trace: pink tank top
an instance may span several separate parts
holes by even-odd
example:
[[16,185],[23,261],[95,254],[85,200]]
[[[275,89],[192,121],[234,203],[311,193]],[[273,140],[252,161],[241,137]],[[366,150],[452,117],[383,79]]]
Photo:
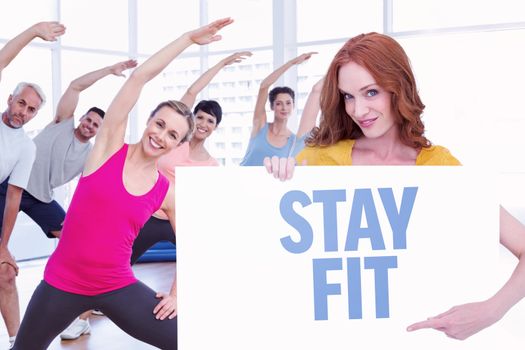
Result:
[[[168,153],[160,157],[157,162],[157,166],[160,172],[167,177],[172,184],[175,185],[175,171],[176,167],[185,166],[219,166],[219,162],[215,158],[211,157],[207,160],[203,161],[197,161],[190,159],[190,155],[189,142],[184,142],[183,144],[173,149]],[[167,220],[168,218],[165,213],[161,211],[157,211],[154,216],[161,219]]]
[[215,158],[211,157],[207,160],[201,161],[197,161],[190,159],[190,155],[189,142],[186,142],[173,149],[168,153],[160,157],[157,162],[157,166],[160,171],[173,183],[175,182],[175,168],[181,166],[219,166],[219,162]]
[[59,244],[49,259],[44,272],[44,280],[54,287],[67,292],[91,296],[122,288],[136,282],[130,263],[133,242],[142,226],[161,205],[168,190],[169,183],[166,177],[159,173],[158,181],[145,195],[136,196],[128,193],[124,186],[122,178],[128,145],[124,144],[122,148],[109,158],[101,167],[91,174],[80,178],[66,216]]

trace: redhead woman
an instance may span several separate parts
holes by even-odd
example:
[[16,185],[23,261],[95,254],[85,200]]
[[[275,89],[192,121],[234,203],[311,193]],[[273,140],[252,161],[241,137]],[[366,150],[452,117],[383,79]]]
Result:
[[[333,59],[327,72],[320,97],[321,118],[320,123],[306,140],[306,146],[295,158],[265,158],[265,165],[268,171],[281,180],[292,178],[295,164],[318,165],[460,165],[459,161],[444,147],[432,144],[424,135],[424,127],[421,116],[425,107],[420,98],[409,60],[401,46],[391,37],[376,33],[360,34],[346,42]],[[406,330],[413,331],[424,328],[433,328],[453,338],[465,339],[498,321],[508,310],[525,296],[525,227],[504,209],[500,207],[500,242],[519,259],[513,274],[495,295],[483,301],[456,306],[445,312],[409,326]]]

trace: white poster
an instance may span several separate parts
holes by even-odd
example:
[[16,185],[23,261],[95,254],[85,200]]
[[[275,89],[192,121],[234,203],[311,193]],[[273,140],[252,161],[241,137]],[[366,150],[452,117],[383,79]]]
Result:
[[408,325],[445,311],[454,305],[483,300],[493,295],[509,276],[499,273],[498,204],[494,179],[483,170],[464,167],[298,167],[292,180],[280,183],[260,167],[211,167],[177,168],[176,199],[179,348],[185,350],[222,349],[234,350],[259,349],[380,349],[380,346],[434,349],[469,349],[492,348],[504,345],[506,349],[522,349],[525,338],[513,332],[505,319],[464,341],[454,340],[435,330],[405,331]]

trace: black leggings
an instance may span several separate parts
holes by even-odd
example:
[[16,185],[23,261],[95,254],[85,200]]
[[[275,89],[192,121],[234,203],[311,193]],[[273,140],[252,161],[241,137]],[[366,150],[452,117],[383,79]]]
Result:
[[175,234],[169,221],[157,218],[152,216],[145,224],[139,232],[138,236],[134,241],[132,249],[131,265],[135,264],[138,259],[152,246],[159,241],[170,241],[175,244],[176,243]]
[[26,311],[13,349],[20,350],[45,350],[56,336],[68,326],[79,314],[91,309],[99,309],[121,329],[135,338],[161,349],[170,350],[177,350],[177,317],[171,319],[157,320],[152,311],[159,301],[154,291],[139,281],[129,286],[110,292],[94,296],[86,296],[65,292],[53,287],[43,280],[36,289],[30,301]]

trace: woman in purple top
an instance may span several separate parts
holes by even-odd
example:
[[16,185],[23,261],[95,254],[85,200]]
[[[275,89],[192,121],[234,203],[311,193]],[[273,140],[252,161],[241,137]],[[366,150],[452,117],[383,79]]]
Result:
[[27,308],[14,348],[35,350],[46,349],[54,338],[79,314],[90,309],[99,309],[124,331],[138,339],[162,349],[177,349],[176,286],[175,280],[169,293],[157,293],[135,279],[129,263],[134,239],[142,226],[157,209],[162,209],[174,225],[174,201],[173,188],[165,177],[158,172],[156,164],[158,158],[188,139],[194,126],[192,114],[182,102],[167,101],[160,104],[151,114],[141,140],[137,144],[128,145],[124,143],[128,114],[134,106],[144,85],[160,73],[175,57],[192,44],[208,44],[221,38],[216,32],[233,21],[227,17],[184,34],[152,56],[134,71],[111,103],[74,195],[63,226],[62,237],[57,248],[49,260],[45,270],[44,279],[36,289]]

